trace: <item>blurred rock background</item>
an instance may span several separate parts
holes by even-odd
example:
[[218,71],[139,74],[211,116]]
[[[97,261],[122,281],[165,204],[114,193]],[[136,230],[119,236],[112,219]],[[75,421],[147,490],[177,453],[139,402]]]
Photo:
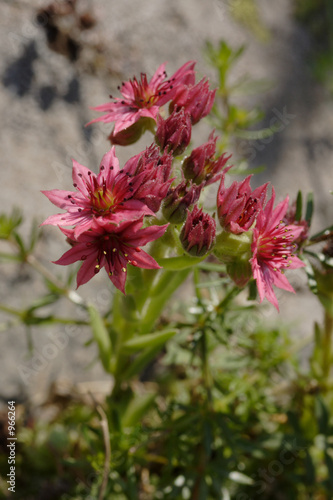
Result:
[[[67,3],[30,0],[0,0],[0,34],[1,184],[0,211],[9,213],[13,206],[22,207],[25,219],[24,232],[28,235],[33,217],[40,222],[56,210],[40,192],[51,188],[71,189],[71,157],[95,170],[108,147],[107,136],[112,129],[100,123],[85,129],[85,124],[98,115],[88,108],[108,101],[109,94],[117,95],[117,84],[144,71],[150,76],[164,60],[170,75],[187,60],[197,60],[198,77],[207,74],[214,83],[214,74],[203,55],[204,42],[208,40],[215,44],[223,39],[234,48],[246,44],[246,51],[234,71],[234,79],[243,75],[272,82],[271,90],[242,98],[247,107],[261,107],[267,115],[263,125],[281,124],[273,139],[248,142],[240,141],[235,145],[234,158],[246,154],[252,166],[266,165],[266,170],[255,177],[254,184],[272,181],[280,200],[288,193],[292,200],[300,189],[314,192],[315,202],[314,231],[332,223],[332,202],[328,191],[333,188],[332,162],[333,154],[333,102],[328,89],[314,78],[308,63],[313,44],[311,36],[295,18],[293,0],[207,0],[143,0],[136,2],[129,0],[79,0]],[[93,362],[96,356],[95,348],[84,346],[90,335],[83,326],[75,329],[57,324],[51,328],[32,327],[29,336],[21,325],[0,333],[1,398],[22,399],[27,395],[38,400],[56,378],[67,378],[74,382],[106,379],[99,366]],[[291,280],[298,292],[296,296],[287,293],[279,294],[281,309],[280,315],[268,308],[264,314],[270,321],[291,323],[291,333],[301,339],[311,334],[314,320],[321,321],[321,311],[315,298],[307,291],[304,275],[295,273]],[[0,302],[18,308],[28,307],[32,298],[43,295],[43,282],[30,270],[8,262],[0,264]],[[52,227],[45,227],[37,256],[54,273],[64,277],[66,271],[51,264],[67,249],[61,233]],[[79,292],[103,311],[112,297],[112,288],[102,273]],[[122,163],[146,146],[148,137],[143,137],[137,145],[116,151]],[[67,317],[74,313],[78,317],[80,313],[63,299],[56,307],[57,314]],[[207,141],[209,127],[200,124],[195,133],[197,144]],[[28,343],[33,342],[34,352],[29,354]],[[8,321],[8,316],[1,312],[1,322]]]

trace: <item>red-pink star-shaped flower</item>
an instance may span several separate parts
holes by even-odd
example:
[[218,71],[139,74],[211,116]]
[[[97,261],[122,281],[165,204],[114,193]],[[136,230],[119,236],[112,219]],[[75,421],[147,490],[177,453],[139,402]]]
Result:
[[135,194],[140,187],[144,180],[145,172],[131,177],[119,168],[119,162],[115,154],[115,150],[113,146],[110,151],[104,155],[100,165],[100,171],[98,175],[73,160],[73,181],[76,192],[55,189],[48,191],[42,191],[53,204],[68,211],[66,213],[53,215],[47,218],[42,225],[48,224],[64,226],[75,225],[74,233],[76,237],[91,226],[93,220],[101,221],[103,219],[117,223],[124,220],[131,220],[139,218],[143,215],[154,215],[153,211],[141,200],[135,198]]
[[247,177],[241,182],[234,181],[229,188],[225,188],[224,181],[226,172],[232,167],[227,167],[223,170],[221,180],[217,195],[217,207],[218,217],[221,225],[225,230],[235,234],[239,234],[249,230],[255,221],[257,216],[265,202],[268,183],[257,188],[253,192],[250,186],[251,175]]
[[106,114],[89,122],[89,124],[100,121],[107,123],[115,122],[113,133],[115,136],[121,131],[131,126],[142,118],[150,118],[156,122],[160,107],[172,99],[175,93],[180,86],[185,85],[194,84],[195,78],[194,69],[195,61],[189,61],[180,68],[168,79],[165,70],[165,62],[159,67],[149,82],[148,82],[146,74],[141,73],[140,81],[135,76],[133,79],[123,83],[121,87],[118,87],[123,97],[121,98],[114,98],[114,102],[110,102],[93,108],[95,110]]
[[140,248],[148,243],[157,239],[163,235],[168,225],[158,226],[153,226],[142,228],[143,218],[132,221],[125,221],[118,225],[105,222],[104,226],[94,223],[89,230],[81,233],[76,237],[73,229],[59,228],[67,236],[73,245],[55,264],[68,265],[78,261],[83,261],[77,275],[77,286],[84,284],[88,281],[104,267],[110,279],[115,286],[124,293],[127,273],[127,264],[146,269],[156,269],[161,268],[152,257]]
[[271,199],[267,203],[265,208],[261,210],[257,218],[256,225],[253,231],[253,241],[251,246],[251,250],[253,255],[250,261],[252,268],[253,276],[256,281],[261,303],[265,296],[279,311],[278,301],[273,289],[273,285],[279,288],[296,293],[284,274],[284,269],[293,269],[303,267],[305,264],[294,254],[297,247],[295,242],[303,230],[303,226],[297,226],[292,224],[286,225],[282,222],[288,208],[288,197],[273,209],[275,197],[275,192],[273,188]]

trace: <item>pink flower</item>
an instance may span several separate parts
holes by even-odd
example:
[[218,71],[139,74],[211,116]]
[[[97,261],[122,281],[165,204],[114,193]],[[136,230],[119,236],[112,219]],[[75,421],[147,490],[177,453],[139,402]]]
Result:
[[192,212],[188,212],[188,216],[180,234],[180,238],[183,248],[190,254],[194,256],[202,256],[211,250],[215,242],[216,228],[216,224],[214,219],[209,214],[205,213],[195,205]]
[[74,231],[75,237],[89,228],[94,220],[106,219],[115,223],[125,220],[132,220],[143,215],[155,215],[143,201],[135,198],[136,193],[142,184],[145,174],[142,173],[132,178],[119,168],[119,163],[113,146],[110,151],[105,154],[100,165],[100,171],[97,176],[92,171],[73,160],[73,180],[76,191],[51,190],[43,192],[53,204],[68,211],[66,213],[54,215],[47,218],[42,225],[49,224],[65,226],[70,225],[76,225]]
[[201,182],[205,182],[205,185],[209,185],[219,180],[222,175],[221,171],[231,156],[222,155],[216,159],[215,158],[216,145],[217,137],[214,137],[214,132],[211,132],[208,142],[192,150],[192,151],[189,157],[185,158],[182,167],[184,174],[187,179],[192,179],[196,184],[200,184]]
[[141,118],[149,118],[156,121],[160,107],[172,99],[177,89],[185,84],[193,84],[195,80],[194,69],[195,61],[189,61],[176,71],[170,79],[166,80],[165,64],[161,64],[149,82],[148,82],[146,74],[141,73],[141,77],[139,81],[135,78],[124,83],[118,88],[122,94],[123,98],[114,98],[114,102],[111,102],[92,108],[106,114],[89,122],[89,124],[100,121],[107,123],[115,122],[113,134],[117,135],[120,131],[129,127],[135,123]]
[[272,286],[273,285],[279,288],[295,293],[293,288],[283,273],[285,269],[293,269],[303,267],[305,264],[294,254],[297,247],[295,242],[303,230],[303,226],[289,225],[284,225],[283,220],[288,208],[288,197],[283,201],[278,204],[273,211],[275,192],[273,188],[271,199],[267,202],[266,206],[258,215],[255,228],[253,230],[253,241],[251,247],[253,255],[250,261],[252,268],[253,276],[256,281],[261,303],[265,296],[279,311],[278,302]]
[[252,191],[250,185],[251,174],[241,182],[234,181],[229,188],[225,188],[224,184],[225,174],[231,167],[227,167],[223,172],[217,195],[217,205],[218,217],[221,225],[225,230],[235,234],[239,234],[249,230],[255,221],[257,216],[265,202],[268,183],[259,187]]
[[135,191],[135,198],[143,202],[148,208],[154,212],[158,211],[162,201],[166,196],[173,179],[170,179],[173,158],[171,154],[165,153],[160,156],[160,151],[157,145],[152,144],[149,148],[135,156],[126,162],[123,171],[131,177],[140,175],[142,179],[141,186]]
[[159,115],[156,136],[156,141],[162,150],[166,150],[176,156],[181,155],[189,144],[191,139],[191,133],[192,129],[190,115],[183,110],[183,108],[178,111],[175,111],[165,120]]
[[68,265],[78,261],[83,261],[77,276],[77,288],[87,282],[104,267],[110,279],[115,286],[124,293],[127,273],[127,264],[147,269],[156,269],[160,268],[156,261],[139,247],[157,239],[163,235],[168,225],[158,226],[142,227],[143,222],[143,218],[133,221],[126,221],[118,225],[105,222],[104,226],[94,223],[89,230],[81,233],[76,237],[73,229],[60,228],[73,244],[72,248],[65,253],[55,264]]
[[191,117],[192,126],[194,125],[201,119],[209,114],[213,105],[215,97],[216,89],[212,91],[209,90],[209,85],[208,80],[203,79],[195,85],[192,84],[184,86],[178,87],[176,94],[173,98],[172,102],[174,109],[178,110],[183,107],[186,113],[188,113]]

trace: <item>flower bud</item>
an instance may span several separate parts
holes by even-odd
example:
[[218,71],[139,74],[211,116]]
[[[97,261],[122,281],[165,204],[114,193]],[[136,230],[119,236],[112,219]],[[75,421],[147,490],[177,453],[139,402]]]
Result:
[[192,212],[188,212],[188,216],[180,234],[180,239],[183,247],[186,252],[193,256],[201,257],[208,253],[212,248],[215,242],[216,228],[216,224],[214,219],[209,214],[205,213],[195,205]]
[[265,203],[268,183],[259,187],[252,191],[250,185],[251,175],[241,182],[234,181],[229,188],[225,188],[224,183],[225,174],[231,167],[227,167],[223,172],[217,195],[217,208],[219,221],[222,228],[231,233],[238,234],[249,230],[255,221],[258,214]]
[[194,125],[201,119],[209,114],[214,102],[216,90],[210,91],[208,80],[202,79],[198,84],[185,86],[179,88],[172,100],[171,108],[177,110],[184,108],[185,112],[190,114],[192,125]]
[[231,155],[226,157],[224,154],[215,160],[215,154],[217,137],[214,137],[214,132],[211,132],[208,142],[197,148],[193,149],[191,155],[184,160],[182,167],[186,179],[192,179],[197,184],[204,182],[206,186],[217,181],[221,178],[221,172],[226,163],[229,159]]
[[187,214],[187,209],[192,205],[197,202],[200,196],[202,185],[199,186],[186,183],[186,181],[182,181],[178,186],[171,188],[171,189],[165,199],[162,210],[164,217],[170,222],[174,224],[178,224],[184,222],[186,218]]
[[184,152],[190,141],[191,137],[191,121],[190,116],[182,109],[179,111],[175,111],[165,120],[159,115],[156,136],[156,143],[160,146],[161,150],[166,150],[175,156],[179,156]]
[[135,194],[135,198],[141,201],[147,205],[149,209],[156,213],[160,208],[161,203],[168,193],[172,179],[170,179],[173,157],[167,153],[160,155],[160,151],[157,145],[153,144],[143,152],[129,159],[124,166],[123,171],[126,175],[132,178],[140,178],[141,183]]

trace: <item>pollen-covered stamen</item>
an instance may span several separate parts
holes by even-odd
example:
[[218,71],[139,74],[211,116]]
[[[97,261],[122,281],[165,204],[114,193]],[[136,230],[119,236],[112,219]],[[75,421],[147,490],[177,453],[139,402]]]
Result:
[[274,265],[273,270],[281,270],[288,267],[292,264],[293,253],[298,246],[294,243],[294,237],[291,228],[286,227],[282,220],[278,225],[274,228],[269,236],[264,236],[260,237],[258,249],[260,257],[260,260]]

